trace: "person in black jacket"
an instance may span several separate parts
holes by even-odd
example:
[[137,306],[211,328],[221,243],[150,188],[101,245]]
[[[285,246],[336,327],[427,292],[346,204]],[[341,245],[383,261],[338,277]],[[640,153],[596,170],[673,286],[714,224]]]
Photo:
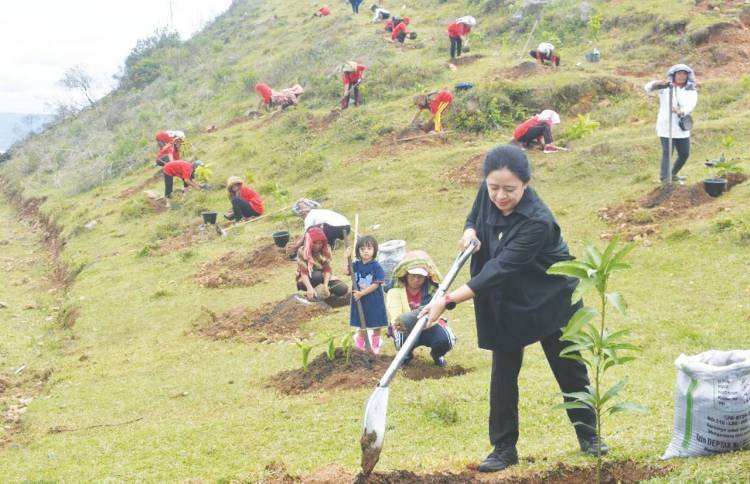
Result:
[[[547,269],[556,262],[573,259],[552,213],[529,185],[530,165],[525,153],[517,146],[503,145],[494,148],[486,155],[483,166],[484,179],[466,221],[460,244],[464,249],[474,240],[480,242],[471,261],[471,279],[464,285],[429,304],[422,312],[430,315],[428,325],[434,324],[445,309],[452,309],[456,304],[473,298],[475,311],[479,347],[493,352],[490,398],[489,435],[494,451],[480,464],[479,471],[489,472],[501,470],[518,462],[516,447],[519,434],[518,423],[518,378],[525,346],[539,341],[559,386],[564,393],[584,391],[589,382],[585,365],[578,361],[560,357],[560,351],[571,343],[560,341],[561,330],[582,303],[571,305],[571,295],[577,283],[576,279],[546,274]],[[594,412],[588,409],[570,409],[567,414],[575,426],[581,450],[595,456],[599,445],[603,454],[608,452],[607,446],[596,439]]]

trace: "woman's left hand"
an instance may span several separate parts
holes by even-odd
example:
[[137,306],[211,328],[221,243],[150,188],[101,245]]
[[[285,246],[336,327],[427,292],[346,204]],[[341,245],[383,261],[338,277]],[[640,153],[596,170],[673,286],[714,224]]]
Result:
[[363,292],[361,291],[353,291],[352,294],[355,300],[355,301],[359,301],[363,296]]
[[420,318],[428,314],[428,320],[425,326],[425,329],[430,327],[434,325],[438,320],[445,310],[445,302],[443,298],[439,298],[438,300],[433,300],[427,305],[423,308],[419,315]]

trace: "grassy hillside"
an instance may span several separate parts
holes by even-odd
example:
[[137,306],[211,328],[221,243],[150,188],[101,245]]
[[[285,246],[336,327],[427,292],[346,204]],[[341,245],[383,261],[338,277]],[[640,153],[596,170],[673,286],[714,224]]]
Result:
[[[741,183],[717,200],[664,212],[641,209],[624,225],[604,221],[599,211],[642,198],[657,186],[660,149],[654,130],[657,103],[642,92],[643,82],[662,77],[673,62],[695,64],[701,87],[691,157],[683,171],[694,184],[707,174],[702,162],[725,152],[750,169],[745,155],[750,145],[745,115],[750,105],[746,30],[736,27],[742,2],[650,1],[589,1],[602,23],[596,44],[604,56],[599,64],[587,64],[582,56],[592,48],[592,32],[578,1],[560,0],[545,7],[530,45],[552,38],[564,60],[560,70],[521,71],[522,49],[536,17],[523,14],[522,2],[412,0],[405,9],[389,4],[397,13],[411,16],[418,43],[400,49],[388,42],[364,12],[356,17],[338,0],[331,18],[312,18],[313,3],[239,1],[190,41],[150,50],[137,67],[155,79],[110,94],[93,108],[30,139],[0,166],[6,193],[19,190],[26,199],[44,197],[41,213],[60,227],[61,253],[49,226],[37,225],[33,210],[15,211],[7,200],[0,209],[6,282],[2,295],[0,369],[16,390],[0,392],[0,404],[7,426],[0,437],[1,480],[256,481],[274,476],[273,463],[284,463],[289,474],[305,476],[335,463],[344,475],[357,473],[362,406],[372,387],[286,395],[267,385],[282,372],[302,367],[293,335],[314,342],[348,331],[348,307],[301,322],[299,330],[257,343],[251,331],[235,339],[216,340],[200,335],[210,316],[241,307],[254,310],[292,294],[294,264],[282,263],[258,273],[261,282],[250,287],[212,288],[200,286],[211,262],[233,250],[237,259],[271,244],[270,232],[287,227],[299,235],[300,221],[279,215],[233,229],[225,239],[197,229],[202,209],[225,210],[228,204],[222,182],[230,175],[242,176],[264,195],[269,212],[283,209],[299,196],[310,196],[351,217],[358,212],[363,229],[380,240],[405,239],[409,248],[428,250],[446,271],[478,183],[479,157],[493,146],[509,140],[514,123],[546,106],[560,110],[564,122],[556,134],[572,151],[550,155],[530,151],[536,189],[554,211],[574,255],[586,242],[621,234],[637,238],[631,269],[613,282],[629,301],[630,315],[612,320],[615,329],[629,328],[644,354],[611,378],[628,376],[627,398],[649,406],[648,413],[616,415],[605,429],[612,459],[656,463],[671,437],[676,356],[709,350],[750,347],[750,305],[750,183]],[[414,380],[398,377],[392,386],[388,432],[378,471],[460,471],[488,453],[486,430],[490,353],[477,349],[472,307],[465,303],[450,316],[460,343],[447,358],[470,371],[451,378]],[[538,344],[528,348],[521,377],[521,462],[508,475],[545,471],[560,462],[585,466],[593,461],[581,455],[563,411],[554,409],[558,390]],[[162,180],[153,177],[154,131],[165,128],[186,130],[190,144],[187,156],[212,163],[216,178],[213,189],[176,198],[170,211],[156,213],[140,191],[161,190]],[[446,116],[447,138],[396,144],[395,139],[411,118],[414,93],[470,80],[476,89],[460,95]],[[741,482],[750,472],[750,456],[742,453],[671,462],[672,472],[659,481]],[[272,117],[248,120],[242,115],[258,103],[252,87],[258,79],[280,88],[299,82],[306,87],[300,106]],[[469,13],[479,19],[469,55],[482,55],[478,61],[449,70],[445,27],[454,18]],[[342,86],[336,67],[351,58],[370,65],[363,107],[334,115]],[[587,114],[601,127],[576,140],[573,128],[578,114]],[[62,278],[56,268],[55,255],[68,267]],[[343,254],[336,252],[336,271],[343,265]],[[19,418],[7,423],[11,406]]]

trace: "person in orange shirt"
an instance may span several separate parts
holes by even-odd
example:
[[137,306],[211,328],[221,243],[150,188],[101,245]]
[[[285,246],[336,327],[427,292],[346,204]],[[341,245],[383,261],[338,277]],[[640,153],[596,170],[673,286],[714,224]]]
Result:
[[450,39],[450,55],[451,59],[458,57],[460,57],[463,44],[468,41],[468,36],[471,31],[471,28],[476,25],[475,17],[467,16],[458,19],[451,23],[448,28],[448,35]]
[[242,179],[236,176],[230,176],[227,181],[227,189],[232,207],[232,209],[224,215],[226,219],[231,220],[238,221],[260,216],[264,213],[264,206],[263,201],[258,193],[248,186],[243,183]]
[[429,109],[432,115],[433,130],[438,132],[442,131],[441,115],[449,107],[453,100],[453,96],[450,91],[443,89],[438,91],[434,91],[425,95],[416,96],[415,101],[419,109],[412,121],[412,125],[417,121],[423,110]]
[[342,109],[346,109],[349,105],[350,99],[353,99],[356,107],[362,102],[359,89],[359,85],[364,78],[367,67],[354,61],[350,61],[342,66],[344,91],[341,103]]
[[188,186],[192,187],[198,191],[202,188],[193,180],[196,168],[203,165],[203,161],[197,160],[193,163],[183,160],[175,160],[169,162],[164,165],[163,170],[165,189],[164,195],[166,199],[165,206],[170,207],[169,200],[173,191],[173,180],[175,176],[183,180],[183,192],[186,191]]
[[158,131],[155,136],[159,151],[156,156],[155,166],[163,166],[168,162],[181,159],[181,154],[180,149],[185,137],[184,133],[181,131]]

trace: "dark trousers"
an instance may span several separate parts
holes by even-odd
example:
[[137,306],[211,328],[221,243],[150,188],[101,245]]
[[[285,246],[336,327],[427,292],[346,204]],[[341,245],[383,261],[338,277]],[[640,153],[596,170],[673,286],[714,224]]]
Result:
[[454,37],[450,36],[450,53],[451,59],[461,55],[462,45],[462,37]]
[[540,137],[543,137],[545,145],[552,143],[552,138],[550,126],[545,122],[539,124],[528,129],[528,130],[518,141],[522,143],[527,147]]
[[[421,346],[429,347],[431,356],[434,360],[444,355],[453,348],[455,337],[450,329],[439,324],[436,324],[422,331],[413,348],[414,349]],[[394,329],[393,333],[394,343],[398,351],[408,336],[408,334]]]
[[332,249],[333,248],[336,240],[343,240],[346,238],[346,234],[350,232],[351,228],[351,225],[341,226],[332,226],[325,223],[320,225],[326,236],[328,242]]
[[559,66],[560,62],[560,58],[558,55],[554,54],[547,56],[538,52],[535,50],[531,50],[529,53],[531,57],[535,58],[543,64],[548,61],[551,65]]
[[398,42],[403,44],[407,34],[404,32],[402,32],[398,34],[397,39]]
[[[515,448],[519,435],[518,398],[518,377],[523,357],[523,348],[516,351],[493,351],[492,370],[490,392],[489,436],[491,444],[497,449]],[[558,331],[540,341],[549,364],[561,390],[565,393],[584,391],[589,382],[585,364],[559,356],[560,351],[572,343],[560,341],[561,331]],[[581,422],[595,428],[595,413],[589,409],[571,409],[566,411],[571,422]],[[594,429],[581,425],[575,425],[576,434],[580,437],[589,437],[595,434]]]
[[244,218],[256,217],[261,215],[255,211],[247,201],[239,197],[236,197],[231,200],[232,205],[233,219],[238,222]]
[[[339,297],[345,296],[349,289],[346,283],[337,279],[329,280],[328,285],[331,295]],[[314,270],[310,277],[310,281],[313,288],[323,283],[324,275],[322,271]],[[297,289],[303,291],[307,290],[301,280],[297,280]]]
[[346,96],[342,100],[342,109],[348,108],[350,99],[353,99],[355,106],[359,106],[361,100],[359,88],[359,84],[355,83],[354,85],[351,85]]
[[[672,138],[673,151],[677,151],[678,156],[672,168],[672,175],[676,175],[685,164],[690,154],[690,138]],[[667,171],[670,158],[669,147],[669,139],[661,136],[662,153],[660,177],[663,181],[668,175]]]
[[[173,191],[173,181],[174,177],[164,174],[165,192],[164,191],[165,197],[170,198]],[[183,179],[183,188],[187,186]]]
[[351,5],[353,10],[353,13],[358,14],[359,10],[359,7],[362,2],[362,0],[350,0]]

